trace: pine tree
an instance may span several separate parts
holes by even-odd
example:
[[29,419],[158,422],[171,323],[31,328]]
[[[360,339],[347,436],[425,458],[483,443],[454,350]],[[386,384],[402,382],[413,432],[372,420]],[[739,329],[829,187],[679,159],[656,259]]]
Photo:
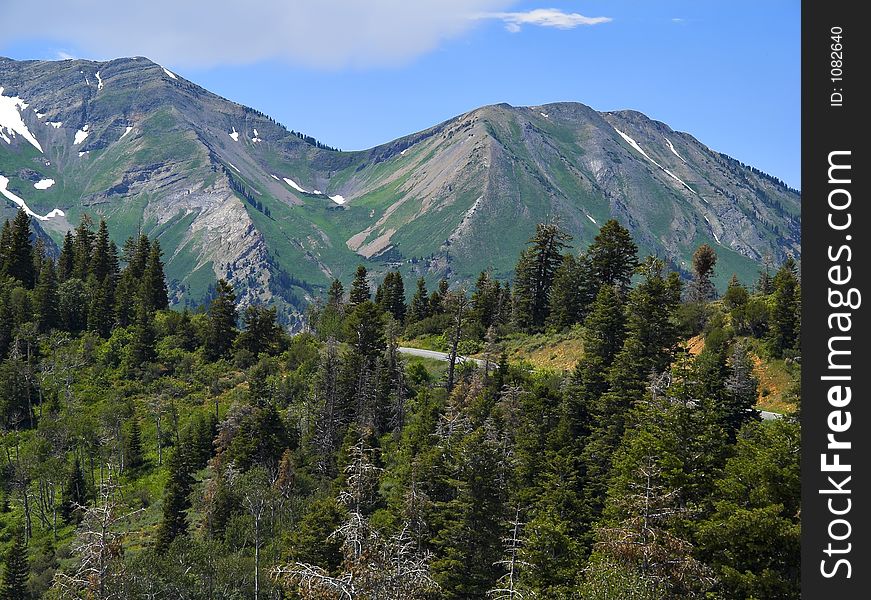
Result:
[[13,334],[15,327],[15,319],[12,308],[10,304],[11,291],[6,285],[0,285],[0,359],[6,357],[13,339]]
[[499,304],[502,290],[499,282],[494,279],[489,271],[482,271],[479,276],[475,285],[475,289],[470,298],[471,304],[471,310],[474,320],[477,321],[483,331],[487,331],[492,326],[498,322],[499,318]]
[[[631,408],[645,397],[650,375],[661,373],[670,364],[678,339],[678,332],[672,317],[680,298],[680,281],[675,273],[664,276],[664,263],[659,259],[649,257],[638,269],[645,279],[629,293],[626,308],[626,336],[621,348],[614,357],[606,378],[607,390],[600,397],[590,399],[593,426],[590,431],[589,442],[583,450],[585,476],[584,490],[588,513],[593,520],[602,510],[614,453],[622,440]],[[591,379],[592,369],[587,369],[584,374]]]
[[136,240],[130,239],[125,243],[124,254],[124,258],[127,263],[133,277],[137,282],[141,279],[145,271],[150,253],[151,242],[147,236],[143,234]]
[[713,513],[696,522],[699,558],[712,566],[719,580],[719,596],[726,598],[800,598],[801,512],[800,508],[801,488],[801,434],[799,424],[790,418],[748,424],[742,429],[731,456],[717,481]]
[[530,246],[522,252],[515,269],[514,304],[515,322],[519,328],[525,331],[537,330],[543,327],[550,310],[550,291],[557,271],[563,260],[562,252],[572,238],[555,223],[537,224],[536,233],[529,241]]
[[776,358],[782,358],[787,352],[798,350],[800,333],[801,293],[800,285],[797,275],[797,267],[794,259],[788,258],[778,271],[773,280],[774,290],[767,347],[772,356]]
[[763,257],[762,262],[762,267],[759,272],[759,276],[757,280],[755,288],[756,292],[765,296],[770,295],[774,290],[773,279],[771,275],[772,262],[772,258],[770,254],[766,253]]
[[187,512],[191,505],[190,495],[194,481],[190,471],[187,458],[181,449],[177,449],[168,462],[169,478],[164,489],[162,518],[158,527],[157,533],[156,544],[159,549],[164,550],[178,537],[186,535],[188,528]]
[[591,276],[595,283],[595,289],[603,285],[617,285],[622,292],[627,292],[632,275],[638,263],[637,254],[638,249],[628,230],[612,219],[604,224],[587,250],[590,261]]
[[712,299],[716,296],[716,291],[711,280],[717,260],[717,255],[713,248],[706,244],[702,244],[697,249],[692,257],[693,275],[693,282],[691,288],[690,300],[697,303],[706,302]]
[[445,300],[448,296],[449,290],[449,282],[443,278],[439,280],[437,289],[432,292],[429,299],[429,315],[439,315],[445,313]]
[[334,279],[332,282],[328,292],[327,301],[327,305],[337,310],[341,309],[344,301],[344,289],[340,280]]
[[58,288],[58,315],[61,329],[73,333],[78,333],[87,328],[89,300],[88,293],[82,280],[75,278],[71,278],[61,284]]
[[31,597],[28,590],[29,566],[28,554],[23,531],[19,530],[14,535],[14,541],[6,555],[5,562],[5,570],[3,579],[2,598],[6,600],[25,600]]
[[58,260],[57,270],[58,280],[64,282],[73,275],[74,267],[75,254],[74,245],[74,240],[72,232],[68,230],[64,237]]
[[88,286],[90,290],[90,301],[88,307],[88,329],[105,338],[110,335],[114,321],[115,313],[113,305],[114,292],[111,277],[107,276],[99,282],[93,274],[88,278]]
[[384,302],[385,293],[384,288],[384,283],[392,279],[392,273],[388,273],[385,277],[385,281],[380,285],[376,286],[376,290],[374,298],[374,303],[378,306],[380,310],[385,311]]
[[114,241],[110,240],[108,254],[108,269],[107,278],[114,293],[114,289],[117,284],[120,273],[120,264],[118,252],[118,248]]
[[398,321],[403,322],[405,317],[406,310],[404,284],[401,274],[397,271],[387,273],[381,285],[377,290],[375,302],[382,311],[389,313]]
[[99,224],[97,233],[94,239],[89,269],[89,273],[92,274],[98,283],[102,283],[111,273],[112,269],[110,253],[110,241],[108,229],[106,222],[102,218]]
[[87,214],[83,214],[79,226],[76,228],[73,247],[73,271],[72,276],[84,281],[88,279],[90,265],[91,261],[94,238],[94,234],[92,230],[93,222]]
[[417,281],[415,294],[412,298],[408,315],[409,323],[415,323],[423,320],[429,316],[429,299],[426,284],[426,280],[421,276]]
[[32,254],[33,258],[33,272],[35,280],[34,286],[38,278],[44,263],[49,260],[46,249],[46,244],[43,238],[38,237],[35,241]]
[[367,279],[368,273],[364,265],[358,265],[350,291],[349,304],[352,308],[370,299],[371,294],[369,284]]
[[256,358],[262,352],[273,355],[279,352],[282,331],[277,321],[277,311],[275,307],[250,306],[245,309],[243,317],[245,329],[237,338],[237,346],[246,349]]
[[[604,381],[604,377],[624,342],[625,336],[626,318],[624,310],[625,302],[617,286],[612,285],[605,285],[600,288],[587,316],[584,322],[584,356],[577,370],[588,371],[590,376],[596,376],[600,381]],[[589,375],[586,379],[588,385],[592,381]]]
[[643,280],[629,293],[627,305],[627,335],[638,339],[644,349],[645,373],[662,371],[670,364],[679,335],[673,315],[680,301],[681,293],[681,280],[675,271],[666,274],[663,260],[652,257],[648,257],[637,269]]
[[121,327],[125,327],[131,324],[135,317],[138,295],[140,284],[139,280],[135,279],[131,269],[129,266],[122,271],[118,281],[115,292],[115,298],[114,315],[116,324]]
[[50,260],[45,260],[42,265],[38,280],[34,292],[34,301],[37,318],[37,326],[41,332],[45,332],[54,327],[58,327],[57,319],[58,293],[57,282],[55,276],[54,263]]
[[135,370],[140,370],[148,363],[153,362],[156,358],[156,334],[153,321],[153,316],[146,308],[143,304],[139,303],[136,308],[136,317],[133,325],[132,340],[128,347],[129,367]]
[[505,282],[501,290],[498,308],[498,321],[503,324],[508,324],[511,322],[513,307],[513,296],[511,286],[509,282]]
[[168,294],[161,257],[162,252],[158,241],[154,240],[150,244],[148,255],[142,275],[140,293],[141,301],[149,311],[162,310],[169,308]]
[[550,292],[550,301],[551,311],[549,317],[549,323],[559,329],[564,329],[583,321],[589,307],[595,297],[596,290],[591,279],[588,257],[584,254],[576,258],[571,255],[564,256],[563,261],[555,275],[553,285]]
[[730,441],[734,442],[738,432],[745,423],[758,418],[758,412],[753,408],[757,401],[759,381],[754,372],[754,364],[745,341],[736,341],[733,346],[730,359],[729,373],[724,383],[725,387],[725,397],[720,408],[722,415],[722,425],[728,436]]
[[236,297],[232,287],[225,279],[219,279],[217,286],[217,295],[212,301],[208,310],[208,321],[205,345],[205,352],[208,360],[213,361],[226,356],[234,343],[237,334],[236,325],[237,315],[235,303]]
[[32,289],[35,282],[33,246],[30,241],[30,218],[24,210],[20,209],[12,222],[8,248],[6,249],[4,270],[7,275],[21,282],[25,288]]
[[727,286],[727,289],[723,297],[723,304],[733,315],[733,319],[736,312],[744,308],[749,300],[749,292],[741,283],[734,273]]
[[373,357],[381,353],[384,349],[384,327],[382,319],[374,303],[367,300],[355,308],[348,318],[347,323],[348,342],[353,346],[356,355],[363,357]]
[[138,416],[134,414],[130,422],[130,428],[125,440],[124,456],[125,462],[125,467],[135,471],[141,467],[144,463],[144,459],[141,436],[141,431]]
[[67,523],[79,522],[81,516],[81,507],[85,506],[87,499],[87,490],[85,478],[79,460],[78,455],[76,455],[72,465],[68,472],[62,489],[61,506],[60,510],[63,520]]
[[453,498],[444,504],[438,517],[444,524],[434,541],[438,553],[432,565],[434,578],[442,588],[442,597],[449,600],[458,600],[462,598],[483,598],[496,582],[493,566],[501,557],[500,541],[504,514],[504,491],[494,475],[500,471],[501,451],[493,430],[482,427],[472,432],[457,443],[452,460],[457,473],[452,482],[456,489]]
[[386,305],[387,309],[399,323],[404,322],[406,313],[405,292],[403,277],[399,271],[394,271],[392,285],[387,289]]
[[11,247],[11,237],[12,233],[10,221],[7,218],[4,222],[0,231],[0,275],[8,275],[7,268],[8,268],[9,250]]

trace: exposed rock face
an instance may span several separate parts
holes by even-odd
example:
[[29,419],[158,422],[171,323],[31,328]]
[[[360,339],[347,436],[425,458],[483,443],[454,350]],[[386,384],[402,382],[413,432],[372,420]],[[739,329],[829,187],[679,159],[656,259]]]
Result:
[[[54,215],[39,223],[56,240],[86,212],[107,219],[118,242],[141,231],[160,238],[175,299],[197,302],[218,276],[232,280],[244,302],[277,302],[291,318],[334,277],[348,279],[359,261],[377,272],[396,267],[408,274],[469,278],[491,265],[499,276],[509,276],[518,253],[539,221],[557,216],[579,246],[587,245],[607,218],[617,218],[630,228],[644,251],[664,256],[676,268],[687,269],[693,251],[700,243],[710,243],[719,253],[718,277],[722,282],[734,272],[749,280],[764,257],[800,256],[800,197],[773,178],[707,148],[691,136],[632,111],[599,113],[582,104],[563,103],[534,107],[486,106],[426,130],[362,152],[340,152],[284,128],[262,113],[221,98],[142,57],[100,63],[88,61],[14,61],[0,58],[1,101],[27,129],[0,126],[0,174],[9,179],[8,190],[24,200],[35,215]],[[33,186],[45,178],[56,181],[48,188]]]

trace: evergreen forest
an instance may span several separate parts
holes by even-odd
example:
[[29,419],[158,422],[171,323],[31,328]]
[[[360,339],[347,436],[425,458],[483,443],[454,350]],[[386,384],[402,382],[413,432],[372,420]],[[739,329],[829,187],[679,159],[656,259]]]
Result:
[[[336,281],[309,308],[305,330],[292,336],[280,326],[274,307],[238,304],[234,288],[218,280],[207,304],[195,310],[170,309],[161,244],[143,235],[115,244],[106,223],[85,217],[56,250],[34,237],[29,217],[22,211],[0,233],[0,599],[521,600],[798,599],[800,539],[800,281],[796,261],[764,266],[755,282],[732,279],[725,290],[715,289],[716,249],[702,244],[693,257],[689,280],[656,256],[641,256],[628,230],[614,219],[604,224],[590,246],[578,248],[557,222],[541,223],[520,255],[510,282],[483,271],[475,282],[406,280],[396,270],[377,278],[362,264],[351,282]],[[544,368],[506,351],[509,345],[534,338],[543,344],[573,334],[582,348],[571,368]],[[762,414],[760,369],[776,364],[790,377],[780,392],[790,410]],[[404,352],[417,344],[443,351],[447,360],[430,360]]]

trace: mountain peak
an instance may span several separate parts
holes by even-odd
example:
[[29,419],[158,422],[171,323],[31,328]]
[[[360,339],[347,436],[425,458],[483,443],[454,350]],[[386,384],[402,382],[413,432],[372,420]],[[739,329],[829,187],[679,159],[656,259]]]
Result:
[[20,200],[37,216],[54,215],[40,223],[57,240],[85,214],[110,221],[117,243],[141,230],[161,240],[175,301],[198,302],[218,276],[233,281],[245,302],[278,302],[287,314],[295,314],[334,278],[348,279],[361,260],[375,273],[397,267],[407,275],[468,280],[490,265],[500,277],[510,277],[513,263],[537,223],[558,215],[579,246],[590,241],[604,222],[614,217],[630,228],[644,251],[664,257],[676,268],[688,270],[693,251],[702,242],[717,248],[720,280],[734,273],[752,278],[763,256],[800,255],[799,196],[791,189],[636,111],[598,112],[578,102],[557,102],[520,108],[503,102],[482,107],[366,151],[339,152],[306,135],[288,130],[265,114],[217,96],[145,57],[104,61],[0,61],[6,121],[0,122],[0,174],[8,180],[3,199],[11,206]]

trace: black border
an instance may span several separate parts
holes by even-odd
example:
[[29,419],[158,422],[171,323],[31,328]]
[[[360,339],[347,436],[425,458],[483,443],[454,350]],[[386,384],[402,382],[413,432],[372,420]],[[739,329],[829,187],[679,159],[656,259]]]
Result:
[[[863,347],[870,343],[865,305],[855,310],[830,308],[828,300],[830,259],[829,246],[836,250],[844,243],[852,246],[852,261],[848,263],[852,268],[852,282],[840,288],[856,287],[863,293],[870,290],[866,284],[871,233],[866,209],[868,168],[866,145],[871,142],[863,133],[871,122],[866,80],[867,66],[861,61],[869,55],[868,42],[871,26],[859,17],[860,2],[805,1],[802,6],[802,306],[802,598],[845,600],[871,597],[871,536],[869,520],[871,477],[868,439],[871,433],[868,387],[869,366]],[[819,492],[829,486],[828,474],[841,481],[840,473],[821,473],[821,454],[827,452],[828,416],[832,409],[826,396],[831,383],[819,379],[827,373],[829,336],[828,315],[843,310],[852,312],[851,350],[852,402],[846,407],[852,419],[850,430],[837,436],[852,443],[851,450],[841,452],[841,462],[851,464],[851,511],[843,517],[851,522],[851,536],[841,544],[851,542],[851,552],[839,556],[851,562],[851,577],[846,579],[843,565],[836,576],[828,579],[821,574],[821,560],[826,559],[830,567],[838,557],[830,558],[823,552],[829,542],[828,525],[833,518],[826,504],[829,497]],[[853,222],[849,230],[835,231],[828,226],[828,193],[837,187],[848,189],[853,200],[849,209]],[[828,183],[829,152],[850,150],[851,183],[845,186]],[[831,82],[831,27],[842,27],[843,61],[843,82]],[[831,93],[842,87],[843,106],[831,106]],[[864,295],[861,302],[871,302],[871,295]]]

